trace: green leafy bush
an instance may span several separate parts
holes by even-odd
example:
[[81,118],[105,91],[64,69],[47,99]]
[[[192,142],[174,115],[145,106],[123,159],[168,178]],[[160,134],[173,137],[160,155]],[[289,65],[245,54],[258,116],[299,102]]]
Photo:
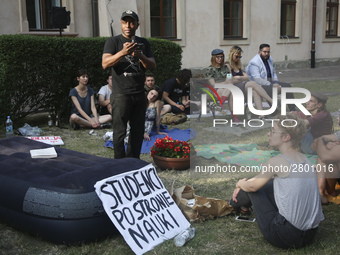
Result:
[[[0,35],[0,119],[5,119],[6,115],[11,115],[14,120],[25,116],[29,113],[43,110],[49,111],[55,114],[59,114],[64,120],[68,119],[70,112],[70,100],[68,96],[70,89],[77,85],[76,74],[79,69],[86,69],[90,76],[89,85],[97,92],[101,86],[106,84],[106,77],[110,70],[103,70],[101,65],[103,48],[107,38],[103,37],[91,38],[74,38],[40,37],[24,35]],[[151,38],[149,39],[157,64],[157,69],[154,73],[157,80],[157,84],[162,84],[167,79],[173,77],[180,68],[181,64],[181,56],[182,50],[180,46],[169,41]]]
[[157,66],[156,70],[152,72],[155,76],[156,84],[160,86],[169,78],[173,78],[178,71],[180,71],[181,66],[182,52],[182,48],[177,44],[164,39],[148,38],[149,43],[150,41],[151,48],[155,58]]

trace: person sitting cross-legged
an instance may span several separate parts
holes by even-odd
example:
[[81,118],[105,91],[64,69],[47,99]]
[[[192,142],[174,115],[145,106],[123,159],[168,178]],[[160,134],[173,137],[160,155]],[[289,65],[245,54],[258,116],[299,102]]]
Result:
[[183,69],[177,74],[175,78],[168,79],[162,86],[164,105],[170,105],[172,113],[181,113],[190,114],[190,100],[188,99],[190,91],[187,90],[187,85],[190,81],[192,74],[191,70],[187,69]]
[[72,102],[72,107],[70,119],[70,124],[74,129],[78,129],[81,127],[97,128],[101,128],[103,123],[111,121],[112,117],[110,114],[99,116],[98,115],[94,101],[94,95],[95,93],[93,89],[87,85],[89,79],[88,74],[86,70],[79,70],[77,76],[78,84],[76,87],[72,88],[69,94]]
[[[318,188],[318,184],[315,171],[312,171],[312,164],[305,156],[296,149],[300,143],[300,141],[306,131],[305,123],[295,115],[289,113],[285,116],[276,116],[273,126],[268,133],[269,140],[269,144],[279,150],[281,154],[270,159],[262,165],[262,170],[260,174],[250,179],[245,178],[238,181],[230,202],[230,205],[237,209],[243,207],[243,209],[248,207],[253,206],[255,212],[258,225],[264,237],[273,245],[284,249],[293,248],[301,248],[313,242],[320,222],[324,219]],[[303,169],[306,171],[292,171],[296,168]],[[281,125],[284,121],[285,126]]]
[[110,102],[110,98],[112,91],[112,75],[109,75],[107,79],[107,84],[101,87],[98,93],[99,102],[100,108],[100,114],[103,115],[108,114],[112,115],[112,107]]

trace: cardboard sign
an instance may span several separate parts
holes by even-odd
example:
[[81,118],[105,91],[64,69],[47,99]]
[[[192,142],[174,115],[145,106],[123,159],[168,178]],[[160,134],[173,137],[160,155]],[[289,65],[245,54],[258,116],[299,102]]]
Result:
[[143,254],[164,241],[172,238],[186,229],[191,225],[186,219],[168,192],[159,178],[153,165],[149,164],[143,168],[115,176],[99,181],[95,185],[95,190],[100,199],[107,214],[120,232],[132,250],[137,254]]
[[37,141],[45,143],[51,145],[64,145],[64,143],[61,138],[60,136],[34,136],[30,137],[26,137],[26,138]]

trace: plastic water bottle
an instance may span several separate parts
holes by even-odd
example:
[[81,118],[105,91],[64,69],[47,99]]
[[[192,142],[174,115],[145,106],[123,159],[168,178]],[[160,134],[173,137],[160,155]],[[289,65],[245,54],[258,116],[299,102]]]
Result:
[[60,127],[60,123],[59,116],[57,113],[56,118],[55,125],[56,127]]
[[53,121],[50,113],[48,116],[48,126],[51,127],[52,127],[53,123]]
[[189,228],[179,234],[174,238],[174,242],[177,247],[181,247],[187,242],[192,239],[195,235],[195,228]]
[[12,137],[13,135],[13,123],[11,119],[10,120],[10,116],[7,116],[6,125],[6,138]]

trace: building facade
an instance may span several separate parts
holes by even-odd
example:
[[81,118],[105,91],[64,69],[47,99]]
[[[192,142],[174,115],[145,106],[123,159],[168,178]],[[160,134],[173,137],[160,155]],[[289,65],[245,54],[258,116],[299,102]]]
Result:
[[231,46],[238,45],[242,48],[244,52],[242,61],[245,65],[258,52],[258,48],[261,43],[267,43],[271,45],[271,53],[276,63],[284,65],[289,68],[290,63],[304,67],[310,66],[311,60],[315,59],[316,64],[340,64],[340,23],[339,0],[209,0],[65,0],[0,0],[0,34],[18,34],[49,35],[58,36],[60,30],[51,28],[50,21],[50,10],[52,6],[65,6],[66,10],[71,12],[71,24],[62,32],[63,36],[73,36],[86,37],[115,35],[121,33],[120,24],[120,17],[122,12],[129,9],[137,12],[140,19],[140,26],[137,31],[139,36],[164,38],[178,43],[183,49],[182,68],[204,68],[210,64],[211,51],[216,48],[223,49],[227,55]]

